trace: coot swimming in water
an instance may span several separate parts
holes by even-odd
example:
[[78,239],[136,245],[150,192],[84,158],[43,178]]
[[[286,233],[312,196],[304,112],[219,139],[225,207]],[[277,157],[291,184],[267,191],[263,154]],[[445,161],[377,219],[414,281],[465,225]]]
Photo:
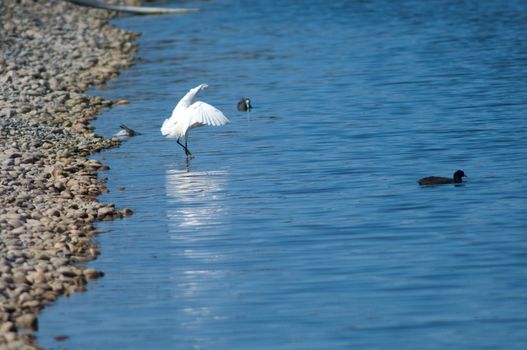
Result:
[[252,108],[251,102],[249,98],[243,98],[238,102],[237,107],[238,111],[250,111]]
[[466,177],[465,173],[461,170],[457,170],[453,175],[453,178],[442,177],[432,176],[421,178],[418,182],[421,186],[446,184],[461,183],[462,181],[462,177]]

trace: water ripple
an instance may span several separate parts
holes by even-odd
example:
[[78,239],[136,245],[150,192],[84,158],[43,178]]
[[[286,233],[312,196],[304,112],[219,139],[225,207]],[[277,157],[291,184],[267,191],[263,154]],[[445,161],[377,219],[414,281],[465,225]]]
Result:
[[[116,23],[141,33],[137,64],[110,83],[104,98],[126,98],[132,103],[107,111],[96,123],[98,132],[111,136],[122,122],[144,134],[100,156],[110,165],[107,200],[134,209],[135,215],[122,221],[101,224],[99,228],[109,233],[99,236],[102,254],[92,265],[107,272],[104,278],[88,286],[89,292],[65,298],[43,313],[39,338],[49,349],[58,347],[52,339],[57,333],[69,335],[67,348],[128,349],[350,349],[442,349],[525,348],[527,319],[520,316],[527,308],[526,240],[527,156],[525,105],[527,9],[525,1],[333,1],[240,2],[228,0],[198,3],[204,11],[185,17],[124,17]],[[178,144],[160,137],[159,126],[186,89],[203,82],[210,84],[203,97],[226,113],[233,122],[225,127],[192,129],[189,142],[195,158],[187,162]],[[427,175],[449,176],[460,167],[470,176],[461,186],[419,187],[416,180]],[[249,113],[238,113],[235,105],[241,96],[251,97],[255,108]]]

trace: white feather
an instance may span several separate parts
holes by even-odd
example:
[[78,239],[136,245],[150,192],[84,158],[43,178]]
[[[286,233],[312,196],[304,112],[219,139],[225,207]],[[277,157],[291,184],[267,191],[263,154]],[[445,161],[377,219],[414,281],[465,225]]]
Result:
[[198,101],[190,106],[187,110],[188,115],[190,121],[191,129],[195,125],[201,126],[206,125],[219,126],[227,124],[229,121],[222,112],[213,106],[204,102]]
[[171,138],[178,138],[183,137],[187,138],[190,129],[207,125],[218,126],[227,124],[231,121],[219,110],[211,105],[200,101],[193,103],[192,102],[195,97],[199,92],[208,86],[205,84],[201,84],[190,90],[178,103],[174,109],[170,118],[165,120],[161,128],[162,135]]

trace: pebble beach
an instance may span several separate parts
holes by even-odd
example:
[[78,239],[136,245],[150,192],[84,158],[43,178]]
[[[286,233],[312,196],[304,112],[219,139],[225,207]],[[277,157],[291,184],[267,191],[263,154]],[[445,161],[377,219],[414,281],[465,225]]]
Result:
[[0,349],[38,349],[34,335],[38,328],[38,315],[41,309],[61,296],[85,290],[87,282],[101,276],[102,272],[85,267],[84,263],[95,258],[99,252],[92,238],[97,234],[93,225],[96,220],[111,220],[133,214],[131,210],[98,201],[96,196],[108,190],[98,171],[108,168],[96,160],[87,159],[91,154],[119,144],[118,140],[99,137],[89,124],[102,109],[115,107],[127,101],[111,101],[82,94],[91,86],[101,84],[117,76],[120,69],[130,66],[135,50],[134,39],[138,33],[126,32],[109,24],[108,20],[118,13],[75,6],[65,1],[51,0],[0,0]]

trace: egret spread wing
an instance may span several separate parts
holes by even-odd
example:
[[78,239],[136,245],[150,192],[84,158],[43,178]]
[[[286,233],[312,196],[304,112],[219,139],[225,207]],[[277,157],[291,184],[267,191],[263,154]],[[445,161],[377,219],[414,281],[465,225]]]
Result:
[[230,122],[228,118],[219,110],[211,105],[201,101],[197,101],[190,106],[187,110],[188,115],[189,119],[189,127],[207,125],[218,126],[226,124]]

